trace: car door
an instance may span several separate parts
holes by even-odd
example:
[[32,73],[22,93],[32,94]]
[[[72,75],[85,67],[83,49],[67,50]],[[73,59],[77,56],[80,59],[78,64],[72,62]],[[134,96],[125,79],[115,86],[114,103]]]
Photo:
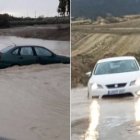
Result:
[[41,64],[46,64],[57,63],[57,58],[56,60],[55,54],[52,53],[52,52],[45,48],[41,47],[36,47],[34,48],[36,53],[36,54],[38,58],[38,62]]
[[19,57],[19,61],[20,65],[26,65],[33,64],[37,63],[37,57],[36,57],[32,48],[33,47],[27,46],[23,47],[20,48]]
[[8,58],[6,54],[6,57],[5,58],[7,61],[8,62],[12,65],[19,65],[19,52],[20,48],[18,47],[14,49],[11,51],[12,52],[8,54]]
[[18,60],[19,62],[19,47],[17,47],[13,49],[12,50],[2,54],[1,62],[6,66],[19,65]]

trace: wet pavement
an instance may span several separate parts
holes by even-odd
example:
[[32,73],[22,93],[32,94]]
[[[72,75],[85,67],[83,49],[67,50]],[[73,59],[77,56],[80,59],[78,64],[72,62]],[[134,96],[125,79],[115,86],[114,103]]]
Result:
[[72,136],[72,140],[126,140],[124,139],[131,140],[139,140],[140,138],[140,97],[134,98],[133,96],[129,95],[124,96],[108,97],[101,99],[95,98],[97,99],[87,99],[87,89],[85,88],[80,88],[78,89],[73,89],[71,95],[71,116]]

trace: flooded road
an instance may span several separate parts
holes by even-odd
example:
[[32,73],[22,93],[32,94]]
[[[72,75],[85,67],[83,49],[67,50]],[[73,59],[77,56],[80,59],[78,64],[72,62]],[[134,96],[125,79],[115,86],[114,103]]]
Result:
[[126,95],[127,96],[108,97],[101,99],[87,99],[87,89],[85,88],[80,88],[78,89],[73,89],[71,95],[71,112],[72,132],[72,140],[127,140],[139,140],[140,138],[140,97],[136,98],[132,96]]
[[[70,89],[70,66],[62,64],[56,64],[52,65],[39,65],[21,66],[23,67],[16,66],[9,68],[0,70],[0,140],[57,140],[68,140],[70,136],[69,132],[70,130],[70,117],[69,104],[70,97],[69,93]],[[25,44],[42,45],[49,48],[53,51],[58,54],[69,55],[69,42],[57,41],[50,41],[38,39],[28,39],[13,37],[0,37],[0,48],[4,47],[4,45],[12,43],[11,41],[17,44]]]

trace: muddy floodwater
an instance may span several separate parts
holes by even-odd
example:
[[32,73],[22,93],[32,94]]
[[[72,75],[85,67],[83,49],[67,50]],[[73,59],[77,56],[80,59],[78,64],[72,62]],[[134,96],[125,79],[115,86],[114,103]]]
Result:
[[0,49],[1,49],[7,46],[14,45],[37,45],[46,47],[55,53],[59,54],[68,55],[70,54],[70,48],[69,41],[57,41],[38,39],[30,38],[26,38],[11,36],[0,36]]
[[[9,68],[0,70],[0,140],[61,140],[68,140],[70,136],[69,134],[70,130],[70,118],[69,103],[70,97],[69,93],[70,89],[70,69],[69,65],[59,64],[52,65],[39,65],[21,66],[16,66]],[[23,45],[27,44],[28,45],[40,45],[48,48],[54,52],[60,54],[69,56],[69,42],[57,41],[50,41],[38,39],[28,39],[9,36],[10,37],[6,37],[2,36],[4,37],[0,37],[0,48],[4,48],[4,47],[13,43]]]
[[81,88],[77,89],[73,89],[71,95],[71,123],[72,131],[71,129],[72,140],[139,140],[140,138],[140,97],[138,97],[134,98],[133,96],[129,95],[124,96],[108,97],[101,99],[87,99],[87,89],[85,88]]

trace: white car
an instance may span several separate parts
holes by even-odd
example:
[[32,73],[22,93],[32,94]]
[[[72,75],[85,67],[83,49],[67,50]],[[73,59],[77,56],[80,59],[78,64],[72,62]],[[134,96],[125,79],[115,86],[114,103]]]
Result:
[[91,72],[85,73],[90,76],[90,78],[88,84],[88,93],[89,97],[92,97],[99,96],[100,98],[105,95],[110,95],[123,94],[130,93],[135,96],[139,95],[140,93],[140,67],[136,59],[132,56],[125,56],[121,57],[115,57],[103,59],[98,61],[93,70],[93,72]]

